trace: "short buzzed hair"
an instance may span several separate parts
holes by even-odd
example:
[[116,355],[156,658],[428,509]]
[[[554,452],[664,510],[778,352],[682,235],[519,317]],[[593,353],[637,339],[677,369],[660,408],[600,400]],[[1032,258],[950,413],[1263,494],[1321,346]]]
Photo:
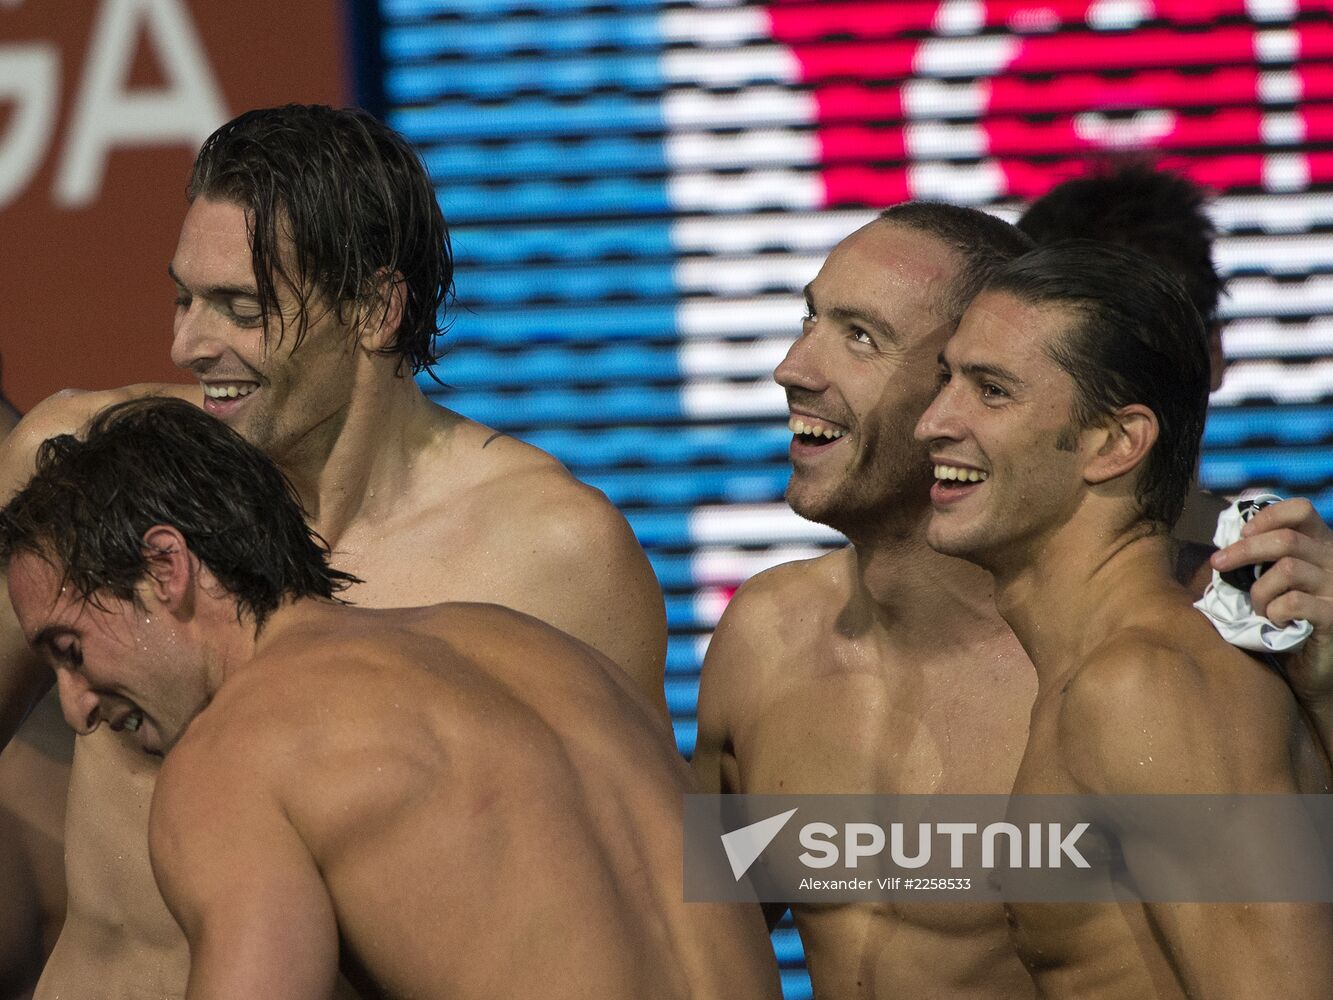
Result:
[[963,264],[956,279],[949,284],[939,307],[955,325],[960,320],[967,307],[992,276],[1004,266],[1033,248],[1034,242],[1014,226],[997,217],[978,209],[926,201],[911,201],[895,205],[881,212],[879,219],[927,234],[948,246],[960,259]]

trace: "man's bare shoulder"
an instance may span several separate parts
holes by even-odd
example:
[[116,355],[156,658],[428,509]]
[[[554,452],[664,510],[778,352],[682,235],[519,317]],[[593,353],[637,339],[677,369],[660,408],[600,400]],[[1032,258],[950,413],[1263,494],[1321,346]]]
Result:
[[772,567],[754,575],[739,587],[730,601],[718,627],[768,635],[772,641],[775,629],[780,629],[789,640],[803,634],[811,638],[830,624],[830,617],[845,605],[851,593],[855,564],[850,547],[844,547],[814,558],[792,561]]
[[808,654],[811,648],[829,639],[836,628],[837,612],[847,604],[855,567],[850,547],[809,559],[792,561],[765,570],[749,578],[733,595],[713,632],[706,669],[712,671],[715,681],[729,675],[747,687],[771,669],[790,679],[793,670],[813,666],[817,661]]
[[[394,787],[423,780],[420,761],[436,761],[442,751],[461,761],[491,752],[464,735],[535,723],[536,715],[521,708],[512,691],[530,692],[543,681],[542,662],[559,658],[588,660],[587,651],[536,618],[493,604],[450,602],[421,608],[385,609],[329,608],[284,626],[247,664],[232,673],[167,758],[176,771],[249,773],[288,802],[307,801],[317,794],[313,786],[350,767],[358,773],[340,776],[342,794],[370,776],[364,796],[394,795]],[[513,675],[495,668],[496,662],[513,663]]]
[[496,544],[509,544],[527,550],[585,551],[587,546],[632,538],[625,519],[601,492],[579,481],[555,457],[514,437],[442,410],[441,420],[447,430],[428,451],[419,477],[432,505],[448,512],[449,517],[421,517],[422,529],[429,532],[429,524],[450,525],[465,518],[472,536],[488,538],[487,548],[493,551]]
[[1198,614],[1119,629],[1089,653],[1060,691],[1060,743],[1070,772],[1086,791],[1109,794],[1234,791],[1283,756],[1287,732],[1295,720],[1294,702],[1278,674],[1264,663],[1225,643]]
[[62,390],[43,400],[26,415],[0,445],[0,493],[7,496],[20,487],[34,469],[37,451],[43,442],[56,435],[78,433],[97,412],[109,406],[146,396],[171,395],[197,402],[198,391],[195,387],[167,384],[145,383],[119,388],[90,391],[71,389]]
[[603,493],[580,481],[560,462],[548,453],[509,436],[490,431],[487,436],[497,435],[486,447],[490,460],[480,466],[484,474],[472,487],[472,499],[478,509],[492,512],[495,517],[507,521],[516,514],[522,515],[535,530],[557,539],[566,536],[576,541],[587,541],[585,533],[625,524],[624,518]]

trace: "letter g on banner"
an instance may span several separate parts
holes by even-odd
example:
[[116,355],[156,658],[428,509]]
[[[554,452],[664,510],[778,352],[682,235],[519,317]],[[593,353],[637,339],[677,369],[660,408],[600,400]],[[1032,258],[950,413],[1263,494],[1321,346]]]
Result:
[[59,78],[59,52],[50,43],[30,43],[22,45],[0,45],[0,105],[12,105],[14,110],[6,133],[0,137],[0,208],[17,198],[39,166],[53,134],[58,114]]
[[[194,150],[228,115],[217,80],[184,0],[102,0],[92,32],[52,190],[54,204],[72,210],[94,203],[99,197],[109,152],[116,146],[184,145]],[[0,45],[0,103],[15,107],[10,125],[0,139],[0,209],[16,199],[25,190],[52,144],[60,109],[60,51],[50,42]],[[160,88],[130,90],[128,82],[140,41],[146,42],[166,81]],[[0,0],[2,6],[17,7],[23,0]]]

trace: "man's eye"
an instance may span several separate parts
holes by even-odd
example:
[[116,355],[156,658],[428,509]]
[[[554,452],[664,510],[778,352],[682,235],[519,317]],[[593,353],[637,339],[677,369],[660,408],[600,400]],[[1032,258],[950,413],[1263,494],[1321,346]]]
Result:
[[870,345],[873,344],[872,338],[865,330],[858,327],[852,327],[849,332],[852,339],[858,343]]
[[1008,398],[1008,393],[1003,388],[998,386],[993,383],[983,383],[981,387],[983,397],[990,399],[999,399]]
[[78,647],[74,645],[56,649],[56,653],[59,658],[65,662],[77,667],[82,666],[83,662],[82,654]]
[[186,293],[179,291],[174,300],[175,306],[180,309],[188,309],[191,304],[191,297]]
[[247,303],[244,308],[232,303],[226,308],[231,321],[240,326],[257,326],[263,321],[263,315],[257,306]]
[[936,381],[937,387],[941,388],[949,384],[951,377],[950,371],[942,369],[937,372]]

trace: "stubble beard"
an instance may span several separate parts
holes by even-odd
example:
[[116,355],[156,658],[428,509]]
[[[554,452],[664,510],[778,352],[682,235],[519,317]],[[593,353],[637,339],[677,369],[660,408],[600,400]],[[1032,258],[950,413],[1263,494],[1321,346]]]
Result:
[[831,528],[853,539],[879,536],[887,531],[894,534],[905,533],[910,525],[915,525],[929,507],[929,492],[932,476],[926,458],[913,449],[896,450],[896,458],[885,457],[867,466],[854,463],[842,471],[835,482],[820,490],[806,489],[800,481],[800,473],[794,471],[785,494],[789,506],[799,517]]

